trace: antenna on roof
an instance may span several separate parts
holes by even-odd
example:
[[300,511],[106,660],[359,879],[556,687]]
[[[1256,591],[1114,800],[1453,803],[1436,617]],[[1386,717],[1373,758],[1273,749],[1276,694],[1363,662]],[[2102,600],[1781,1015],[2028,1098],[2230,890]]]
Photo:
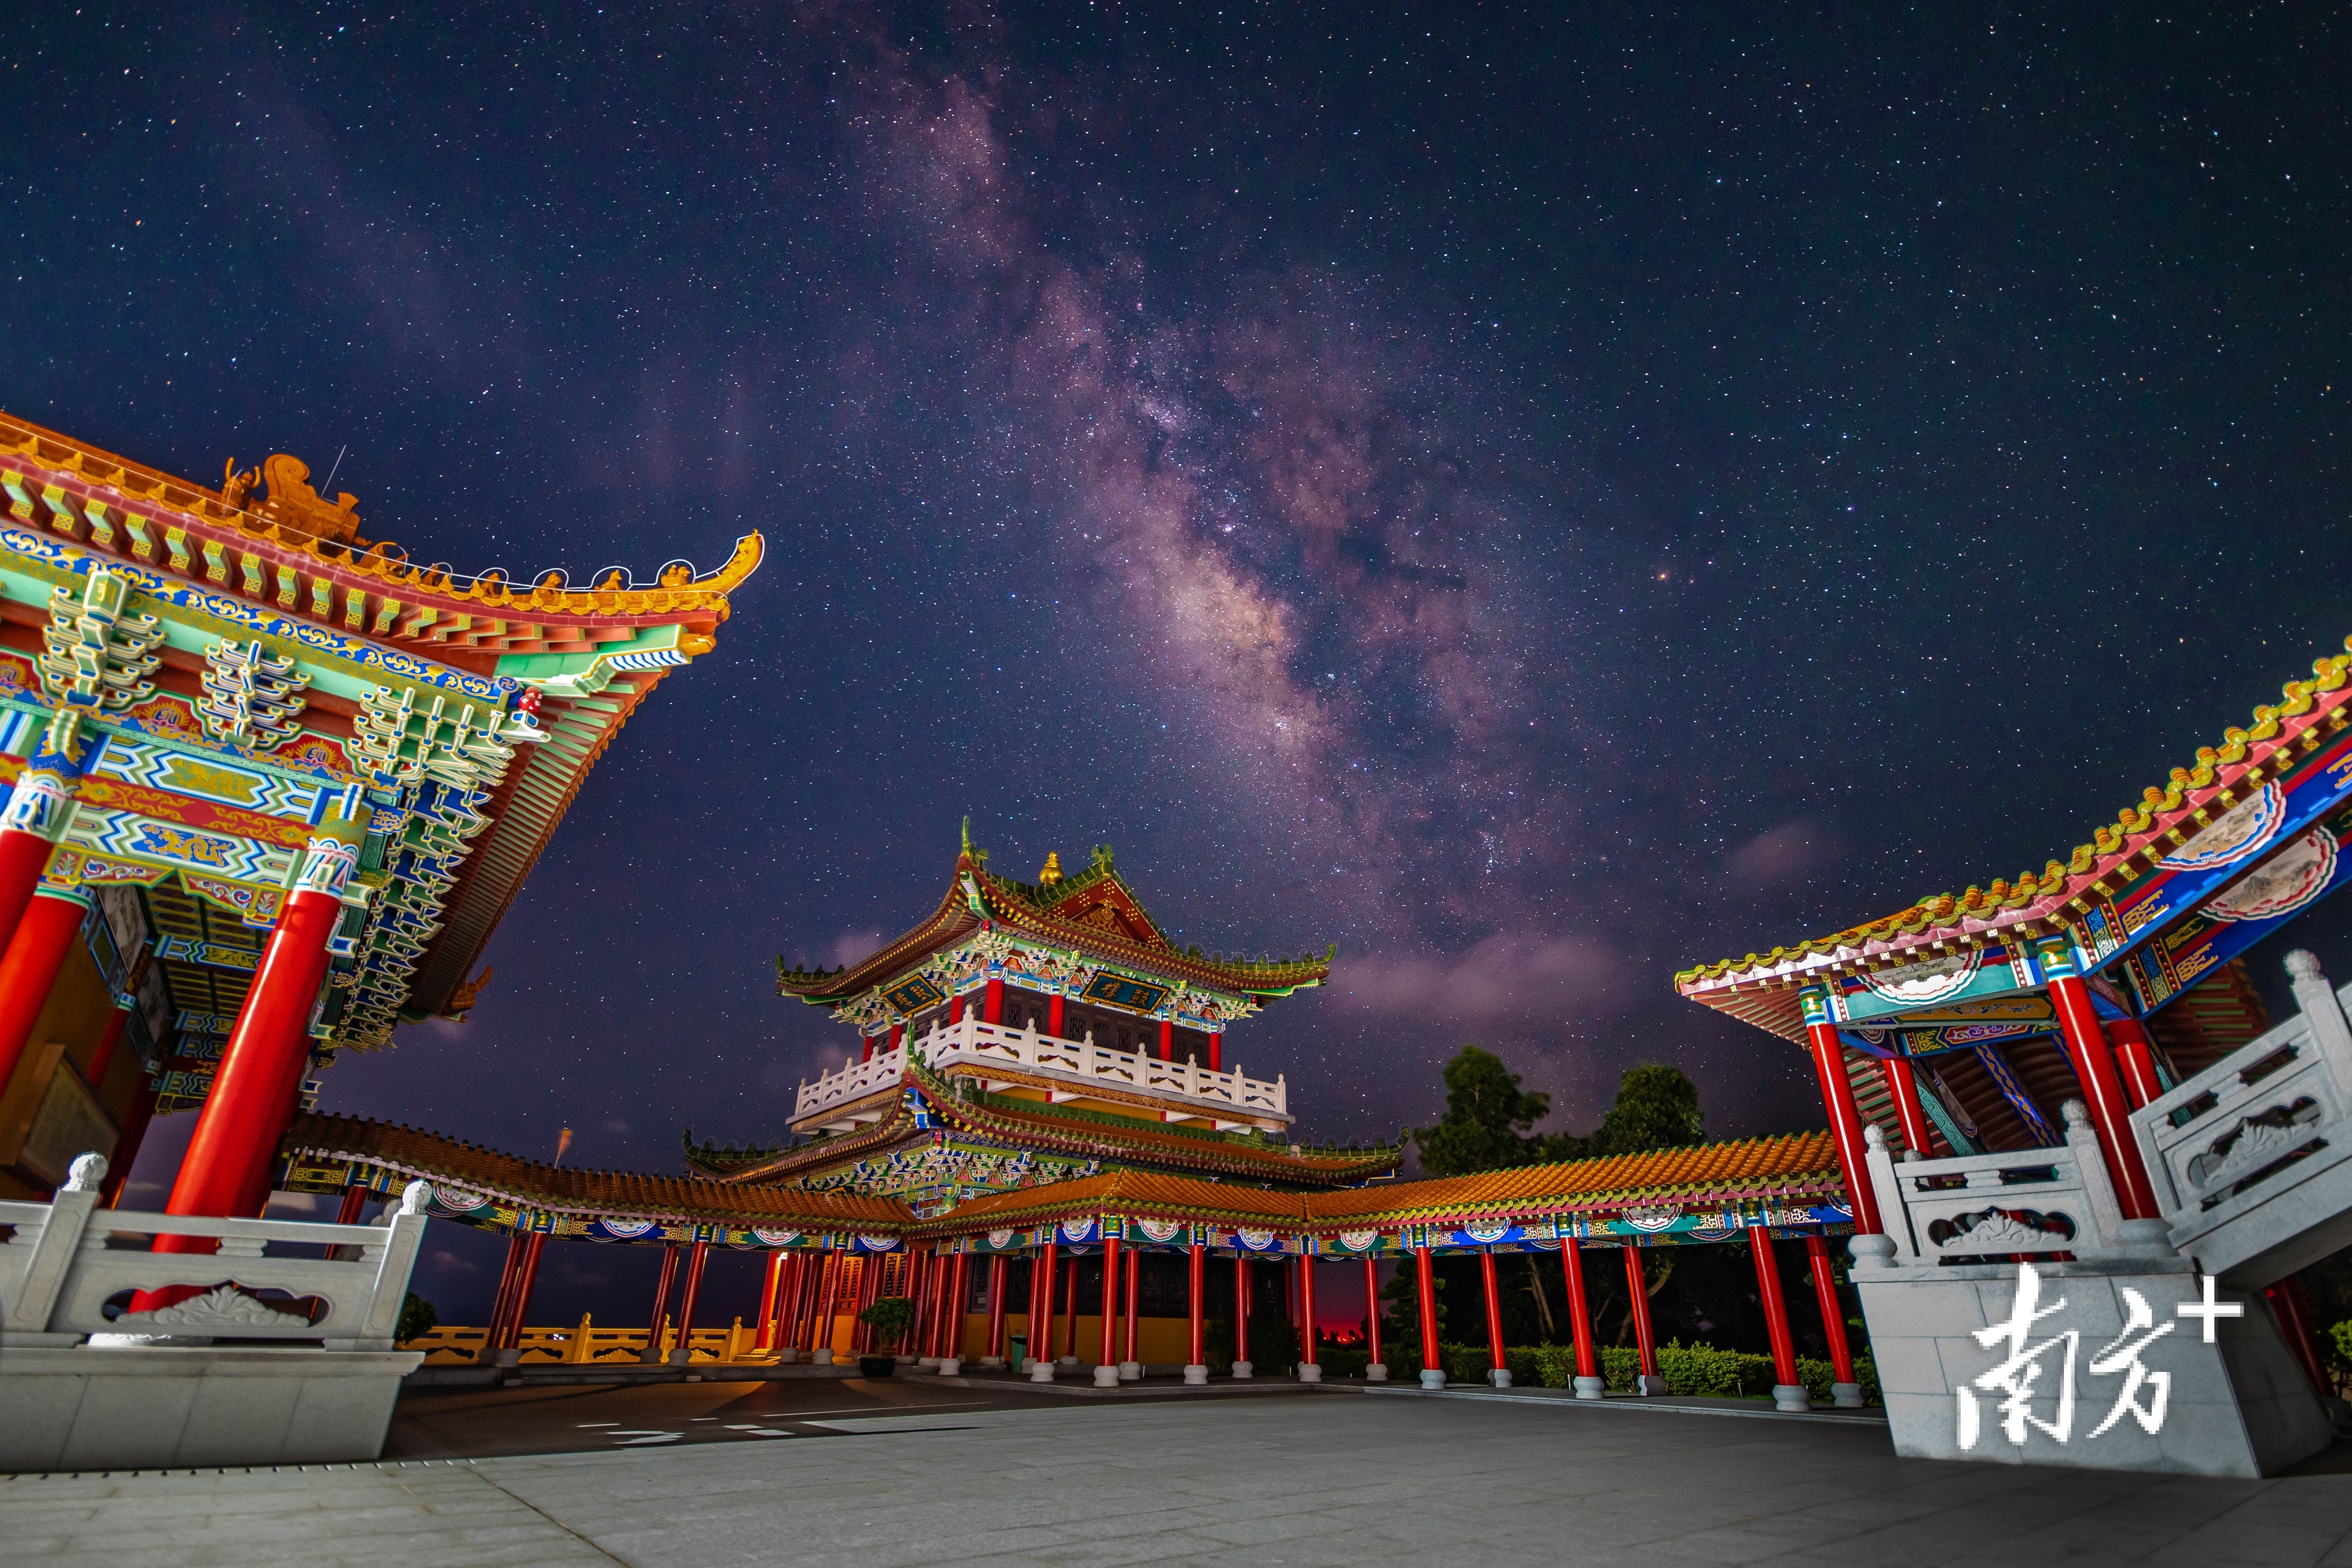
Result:
[[337,458],[325,481],[320,486],[317,493],[322,498],[331,494],[331,487],[335,475],[339,470],[341,462],[348,450],[348,445],[340,446]]

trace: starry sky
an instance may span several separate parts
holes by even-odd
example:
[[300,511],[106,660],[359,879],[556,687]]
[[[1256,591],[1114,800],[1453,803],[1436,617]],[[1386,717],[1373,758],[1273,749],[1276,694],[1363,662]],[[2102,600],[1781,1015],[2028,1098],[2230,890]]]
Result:
[[[1787,942],[2059,857],[2352,631],[2346,604],[2348,198],[2346,21],[2320,6],[2126,7],[2105,18],[2001,5],[1754,17],[1747,6],[243,6],[192,2],[163,12],[33,4],[0,49],[17,111],[0,133],[0,407],[197,479],[285,449],[359,496],[363,531],[469,572],[717,562],[755,527],[771,550],[709,655],[667,679],[608,754],[487,953],[498,975],[467,1025],[428,1024],[329,1073],[322,1104],[546,1157],[569,1125],[574,1164],[675,1171],[681,1128],[738,1142],[780,1136],[795,1086],[850,1046],[846,1030],[772,993],[772,960],[848,962],[924,914],[944,889],[962,816],[1010,875],[1105,842],[1162,925],[1212,950],[1284,954],[1339,943],[1335,980],[1231,1034],[1228,1060],[1288,1080],[1305,1133],[1348,1140],[1434,1119],[1443,1058],[1480,1040],[1554,1097],[1553,1126],[1591,1127],[1633,1062],[1683,1065],[1721,1136],[1820,1124],[1800,1054],[1674,997],[1675,969]],[[646,1259],[604,1253],[543,1277],[547,1299],[581,1309]],[[425,1271],[446,1302],[487,1294],[482,1247],[460,1237]],[[2321,909],[2294,936],[2352,975],[2351,910]],[[159,1196],[192,1117],[160,1123],[131,1194]]]

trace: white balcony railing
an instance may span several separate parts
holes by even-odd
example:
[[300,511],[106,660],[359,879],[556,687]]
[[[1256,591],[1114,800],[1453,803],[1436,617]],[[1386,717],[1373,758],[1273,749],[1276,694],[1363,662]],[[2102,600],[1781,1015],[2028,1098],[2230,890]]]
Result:
[[1877,1124],[1865,1124],[1866,1162],[1894,1252],[1882,1267],[1913,1267],[2064,1253],[2082,1258],[2117,1251],[2125,1242],[2120,1210],[2093,1130],[2081,1101],[2068,1100],[2063,1106],[2066,1142],[2059,1146],[1930,1160],[1911,1150],[1901,1162],[1895,1160]]
[[[94,1334],[139,1336],[200,1344],[219,1339],[312,1342],[328,1350],[391,1350],[424,1226],[426,1184],[415,1182],[380,1225],[358,1226],[240,1218],[205,1218],[94,1208],[107,1161],[94,1153],[75,1160],[68,1184],[50,1204],[0,1202],[0,1224],[14,1227],[0,1260],[0,1346],[75,1346]],[[174,1253],[107,1247],[110,1235],[125,1232],[214,1239],[216,1251]],[[121,1309],[127,1293],[194,1287],[195,1296],[162,1310],[131,1312]],[[268,1257],[265,1249],[272,1242],[334,1248],[326,1258]],[[284,1292],[271,1300],[252,1292]]]
[[[977,1068],[984,1079],[989,1066],[1015,1068],[1082,1089],[1111,1088],[1181,1102],[1170,1114],[1241,1126],[1270,1119],[1288,1120],[1286,1080],[1280,1076],[1271,1082],[1247,1079],[1238,1068],[1213,1071],[1192,1061],[1165,1062],[1148,1053],[1122,1051],[1095,1045],[1090,1035],[1076,1042],[1038,1034],[1033,1026],[1017,1029],[968,1016],[957,1024],[940,1026],[912,1044],[923,1061],[936,1071],[956,1067]],[[905,1070],[907,1047],[863,1061],[846,1060],[842,1068],[800,1086],[793,1120],[797,1121],[871,1096],[898,1081]],[[871,1120],[887,1113],[877,1108]]]

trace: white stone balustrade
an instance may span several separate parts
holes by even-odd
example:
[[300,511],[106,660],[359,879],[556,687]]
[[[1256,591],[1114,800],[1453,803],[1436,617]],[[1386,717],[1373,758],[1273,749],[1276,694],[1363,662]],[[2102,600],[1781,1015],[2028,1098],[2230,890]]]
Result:
[[2135,1112],[2130,1120],[2175,1248],[2207,1272],[2242,1289],[2257,1289],[2352,1244],[2352,1029],[2345,1008],[2352,989],[2333,989],[2313,954],[2297,950],[2285,960],[2301,1012]]
[[[912,1044],[930,1068],[1011,1067],[1079,1089],[1114,1088],[1183,1101],[1198,1109],[1199,1118],[1241,1127],[1271,1119],[1287,1122],[1286,1083],[1282,1076],[1270,1082],[1247,1079],[1237,1067],[1214,1072],[1192,1061],[1167,1062],[1147,1052],[1127,1052],[1096,1045],[1091,1037],[1073,1041],[1038,1033],[1033,1024],[1021,1028],[988,1024],[970,1015],[954,1025],[941,1025]],[[871,1096],[898,1081],[905,1072],[907,1046],[863,1062],[853,1061],[799,1088],[794,1121]]]
[[[354,1226],[239,1218],[203,1218],[121,1210],[99,1211],[95,1205],[107,1162],[94,1153],[75,1160],[68,1184],[50,1204],[0,1201],[0,1223],[15,1227],[8,1245],[0,1247],[0,1348],[70,1347],[98,1336],[143,1336],[192,1346],[225,1340],[300,1341],[331,1351],[391,1351],[424,1227],[425,1183],[411,1183],[400,1207],[378,1226]],[[169,1253],[108,1247],[107,1238],[118,1232],[211,1238],[219,1244],[213,1253]],[[106,1316],[105,1303],[129,1290],[154,1291],[175,1286],[199,1287],[205,1293],[159,1310]],[[315,1301],[317,1316],[299,1315],[232,1288],[282,1290],[295,1300]],[[349,1258],[269,1257],[272,1242],[343,1248]]]
[[1894,1160],[1878,1125],[1864,1126],[1869,1171],[1893,1247],[1892,1255],[1867,1258],[1856,1247],[1858,1266],[1906,1268],[2068,1253],[2086,1258],[2145,1247],[2147,1238],[2125,1231],[2114,1187],[2082,1102],[2069,1100],[2063,1107],[2067,1142],[2058,1147],[1935,1159]]

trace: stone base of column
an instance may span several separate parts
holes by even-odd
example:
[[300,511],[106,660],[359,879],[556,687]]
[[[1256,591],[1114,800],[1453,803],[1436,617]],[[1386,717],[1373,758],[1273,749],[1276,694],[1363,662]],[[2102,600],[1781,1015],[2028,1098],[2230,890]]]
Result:
[[943,1377],[961,1375],[961,1358],[950,1357],[940,1359],[936,1368],[938,1374]]
[[1183,1367],[1183,1383],[1189,1386],[1202,1386],[1207,1384],[1209,1375],[1208,1368],[1204,1364],[1190,1363]]
[[1297,1380],[1304,1384],[1319,1384],[1322,1380],[1322,1370],[1319,1363],[1303,1363],[1297,1365]]
[[1862,1387],[1858,1383],[1832,1383],[1832,1406],[1838,1408],[1864,1408]]
[[1050,1361],[1039,1361],[1033,1363],[1029,1375],[1031,1382],[1042,1384],[1054,1382],[1055,1376],[1055,1363]]
[[1073,1354],[1066,1354],[1058,1358],[1055,1363],[1058,1370],[1073,1372],[1076,1371],[1081,1365],[1079,1358]]
[[494,1351],[488,1364],[502,1369],[516,1367],[520,1363],[521,1350],[518,1348],[504,1348]]
[[1442,1369],[1434,1368],[1425,1368],[1421,1371],[1419,1377],[1421,1386],[1425,1390],[1434,1391],[1444,1389],[1445,1383],[1445,1374]]
[[1034,1358],[1024,1354],[1019,1361],[1018,1371],[1021,1374],[1025,1376],[1032,1373],[1038,1363]]
[[662,1353],[649,1347],[638,1353],[637,1359],[641,1364],[660,1364],[665,1359]]
[[979,1369],[991,1371],[1006,1370],[1009,1364],[1006,1357],[991,1355],[980,1357],[976,1364]]
[[910,1355],[903,1354],[898,1354],[893,1357],[894,1364],[899,1366],[908,1366],[913,1364],[917,1359]]
[[835,1360],[834,1352],[830,1347],[817,1349],[811,1355],[811,1365],[832,1365]]
[[683,1367],[689,1364],[691,1358],[691,1348],[684,1346],[669,1351],[666,1359],[666,1364]]
[[1801,1385],[1776,1384],[1772,1390],[1776,1411],[1795,1413],[1810,1411],[1812,1407],[1806,1389]]
[[1253,1377],[1255,1369],[1252,1362],[1244,1360],[1237,1360],[1232,1363],[1230,1375],[1236,1380],[1248,1380]]
[[1093,1384],[1099,1388],[1116,1388],[1119,1383],[1118,1367],[1114,1362],[1097,1364],[1093,1370]]
[[1489,1370],[1488,1380],[1491,1385],[1497,1388],[1508,1388],[1513,1386],[1511,1376],[1507,1368],[1494,1368]]
[[921,1370],[935,1370],[940,1364],[941,1358],[931,1356],[925,1356],[918,1359],[915,1363]]
[[1669,1392],[1665,1379],[1662,1375],[1644,1373],[1637,1375],[1634,1381],[1634,1392],[1638,1394],[1646,1396],[1665,1394]]
[[1601,1377],[1574,1376],[1572,1382],[1574,1397],[1580,1400],[1601,1400],[1605,1394],[1605,1381]]
[[1123,1361],[1117,1364],[1119,1382],[1139,1382],[1143,1374],[1141,1363],[1132,1361]]
[[786,1346],[774,1352],[780,1364],[796,1364],[800,1354],[797,1347]]
[[1382,1383],[1388,1381],[1389,1370],[1385,1363],[1370,1363],[1366,1368],[1364,1375],[1367,1382]]

